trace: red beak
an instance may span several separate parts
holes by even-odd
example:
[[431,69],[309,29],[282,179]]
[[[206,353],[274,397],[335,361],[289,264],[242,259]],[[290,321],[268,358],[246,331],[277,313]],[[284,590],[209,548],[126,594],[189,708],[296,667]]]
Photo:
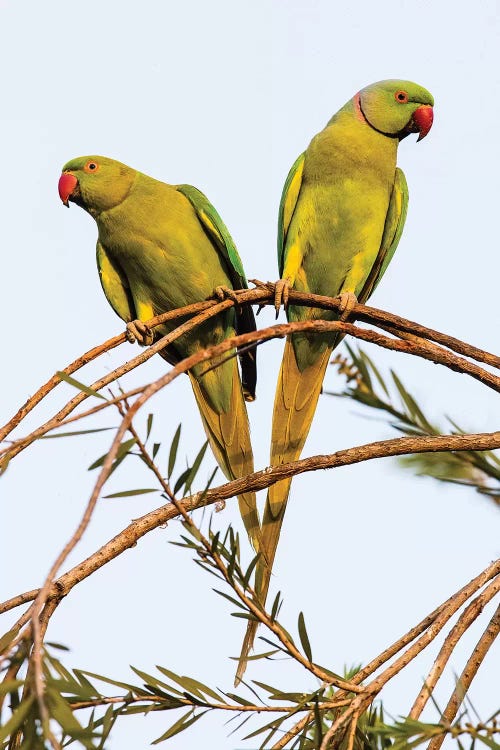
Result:
[[58,186],[58,190],[60,198],[65,206],[69,207],[69,199],[78,183],[77,179],[72,173],[68,172],[64,172],[61,176],[59,180]]
[[427,135],[431,128],[433,123],[433,108],[429,105],[422,105],[415,110],[412,120],[418,130],[419,136],[417,142],[424,138]]

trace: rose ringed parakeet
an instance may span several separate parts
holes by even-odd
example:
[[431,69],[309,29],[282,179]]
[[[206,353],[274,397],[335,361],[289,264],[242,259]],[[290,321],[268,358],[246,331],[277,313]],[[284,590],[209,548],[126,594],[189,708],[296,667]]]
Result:
[[[287,288],[334,297],[340,295],[346,304],[355,299],[365,302],[377,286],[396,250],[406,217],[408,194],[404,173],[396,166],[397,146],[410,133],[419,133],[418,141],[429,132],[433,119],[433,98],[427,90],[409,81],[387,80],[370,85],[359,92],[336,113],[293,165],[284,186],[279,212],[278,255],[281,280],[277,283],[276,304],[287,303]],[[309,431],[332,349],[340,342],[341,335],[297,334],[287,337],[275,395],[271,448],[271,466],[292,461],[299,457]],[[255,591],[264,606],[290,488],[291,480],[283,480],[269,488],[262,525],[262,555],[256,571]],[[335,319],[339,315],[322,310],[290,305],[287,310],[288,320]],[[237,683],[245,670],[245,661],[253,642],[257,623],[249,622],[237,674]]]
[[[200,191],[190,185],[168,185],[114,160],[101,156],[87,156],[74,159],[65,165],[59,181],[59,195],[66,206],[70,200],[82,207],[95,219],[98,228],[97,263],[102,287],[111,306],[126,323],[129,334],[149,343],[174,329],[178,323],[171,321],[150,332],[141,322],[161,313],[209,298],[218,288],[234,289],[247,287],[243,266],[231,236],[214,207]],[[207,436],[218,463],[228,479],[239,478],[253,471],[253,458],[245,400],[255,400],[256,366],[255,352],[247,352],[241,355],[241,381],[236,356],[227,360],[227,355],[196,366],[188,373]],[[247,306],[240,309],[232,308],[211,319],[178,339],[160,353],[169,363],[174,364],[203,348],[215,345],[236,334],[255,330],[255,320],[251,308]],[[254,492],[239,496],[240,511],[254,548],[259,549],[260,524]]]

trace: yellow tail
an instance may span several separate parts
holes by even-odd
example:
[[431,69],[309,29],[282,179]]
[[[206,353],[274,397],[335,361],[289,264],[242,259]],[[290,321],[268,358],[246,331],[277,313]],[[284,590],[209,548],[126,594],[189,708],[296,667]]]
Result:
[[[254,471],[254,466],[248,418],[239,375],[237,361],[235,357],[198,379],[189,372],[191,383],[207,437],[218,464],[229,480],[246,476]],[[240,512],[247,532],[254,549],[259,552],[261,533],[255,493],[249,492],[238,497]],[[215,407],[207,395],[211,389],[219,390],[221,379],[231,388],[224,409]],[[223,368],[230,368],[233,374],[228,378],[224,378]]]
[[[332,348],[328,347],[320,354],[314,363],[302,371],[298,367],[291,338],[287,338],[276,390],[273,416],[271,450],[271,465],[275,466],[298,459],[304,446],[317,405],[325,372]],[[255,579],[255,592],[258,600],[264,608],[269,587],[272,569],[290,489],[291,479],[285,479],[271,486],[268,491],[262,526],[261,556],[257,565]],[[235,682],[235,686],[239,684],[246,668],[247,658],[253,644],[258,623],[253,621],[249,621],[241,652]]]

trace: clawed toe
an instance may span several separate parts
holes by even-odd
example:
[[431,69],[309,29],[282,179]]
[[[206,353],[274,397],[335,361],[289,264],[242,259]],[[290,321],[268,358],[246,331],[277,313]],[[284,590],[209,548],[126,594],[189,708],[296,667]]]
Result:
[[152,344],[154,336],[152,330],[142,321],[137,319],[126,324],[126,337],[129,342],[132,343],[138,342],[141,346],[148,346]]
[[276,317],[278,317],[279,311],[282,304],[286,311],[288,304],[290,285],[290,281],[287,277],[283,279],[281,279],[275,283],[274,302],[276,313]]
[[228,298],[232,300],[232,301],[236,303],[238,302],[238,298],[233,289],[223,285],[215,287],[214,291],[214,295],[218,300],[223,301]]
[[357,298],[355,294],[351,292],[344,292],[337,297],[340,301],[339,308],[340,320],[345,321],[346,320],[358,302]]

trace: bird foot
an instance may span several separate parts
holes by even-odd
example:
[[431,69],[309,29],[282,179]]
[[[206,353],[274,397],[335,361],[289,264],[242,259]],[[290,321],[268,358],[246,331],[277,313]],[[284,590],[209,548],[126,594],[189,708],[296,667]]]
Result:
[[148,346],[152,344],[154,336],[152,330],[142,321],[137,319],[126,324],[126,337],[129,342],[132,343],[138,342],[141,346]]
[[226,286],[222,285],[215,287],[213,295],[217,299],[222,302],[226,299],[231,299],[234,303],[238,303],[238,298],[233,289]]
[[[275,284],[268,282],[264,282],[257,279],[248,279],[248,281],[254,285],[258,289],[264,289],[269,292],[273,291]],[[262,309],[266,307],[266,303],[260,303],[257,309],[256,315],[259,315]]]
[[289,291],[291,286],[289,278],[284,278],[279,280],[275,283],[274,302],[276,313],[276,319],[278,316],[281,305],[283,305],[284,309],[286,310],[288,306]]
[[340,319],[344,321],[348,318],[353,309],[358,303],[357,297],[354,293],[350,292],[345,292],[337,296],[340,302],[338,310],[340,315]]
[[275,286],[269,282],[264,282],[260,280],[256,279],[248,279],[249,283],[252,283],[256,288],[265,289],[269,289],[270,286]]

